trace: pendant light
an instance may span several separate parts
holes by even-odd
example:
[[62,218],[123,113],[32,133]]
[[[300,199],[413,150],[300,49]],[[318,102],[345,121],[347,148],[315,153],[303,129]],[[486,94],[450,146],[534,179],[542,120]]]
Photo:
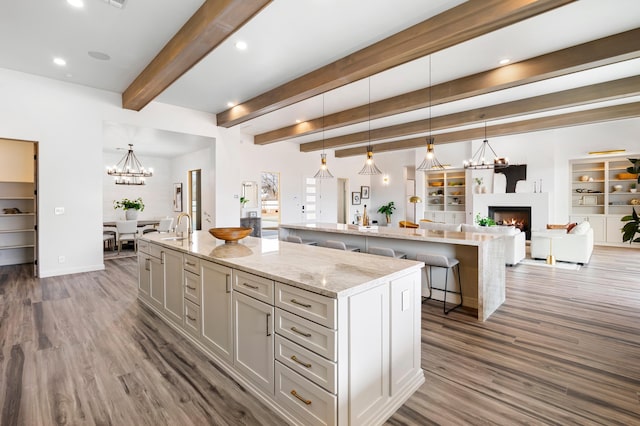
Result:
[[319,179],[326,179],[334,177],[328,169],[326,159],[325,148],[324,141],[325,143],[324,130],[324,118],[325,114],[324,93],[322,99],[322,106],[323,104],[322,111],[323,111],[322,116],[322,148],[321,161],[321,165],[318,171],[314,176],[314,178]]
[[429,135],[426,139],[427,145],[427,152],[425,158],[416,170],[420,171],[441,170],[445,168],[438,160],[435,155],[434,144],[435,138],[431,136],[431,87],[432,83],[431,78],[431,55],[429,55],[429,100],[428,104],[429,110],[428,122],[429,126]]
[[370,143],[371,142],[370,131],[371,123],[370,125],[371,115],[370,108],[371,110],[370,83],[370,76],[369,79],[369,94],[368,113],[369,117],[368,128],[368,136],[369,144],[366,149],[367,149],[367,158],[363,167],[357,174],[364,175],[378,175],[382,174],[381,170],[375,165],[373,158],[373,148]]
[[[498,157],[498,156],[490,145],[487,138],[487,124],[485,120],[484,129],[484,139],[482,144],[474,154],[471,159],[463,162],[464,169],[499,169],[508,167],[509,163],[507,157]],[[487,160],[486,154],[488,153],[487,150],[493,155],[493,160]]]
[[145,185],[145,178],[153,176],[153,170],[144,168],[133,152],[133,144],[128,144],[129,148],[127,153],[115,166],[107,169],[108,175],[116,177],[115,183],[118,185]]

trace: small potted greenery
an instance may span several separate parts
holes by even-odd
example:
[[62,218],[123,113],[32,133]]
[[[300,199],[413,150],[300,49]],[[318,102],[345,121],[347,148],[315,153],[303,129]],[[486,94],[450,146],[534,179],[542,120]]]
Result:
[[125,198],[118,201],[114,200],[114,209],[122,208],[125,212],[126,220],[133,220],[137,219],[138,213],[139,211],[143,211],[145,207],[141,197],[136,198],[138,199],[132,200]]
[[636,238],[636,234],[640,234],[640,219],[639,215],[635,212],[635,208],[632,208],[632,215],[628,215],[623,217],[620,221],[626,222],[622,229],[623,237],[623,242],[636,243],[640,243],[640,237]]
[[637,184],[635,183],[631,183],[629,188],[629,192],[634,193],[636,193],[637,189]]
[[495,220],[489,217],[484,217],[479,213],[478,213],[475,218],[475,222],[480,226],[492,226],[496,225]]
[[377,212],[385,215],[387,223],[388,225],[391,221],[391,216],[393,212],[396,208],[393,201],[390,202],[380,207],[377,211]]

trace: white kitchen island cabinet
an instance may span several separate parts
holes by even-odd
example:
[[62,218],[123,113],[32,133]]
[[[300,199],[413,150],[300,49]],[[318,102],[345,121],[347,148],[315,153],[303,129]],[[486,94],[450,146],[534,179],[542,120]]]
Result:
[[151,256],[139,255],[140,269],[139,299],[213,360],[220,367],[292,425],[374,425],[383,423],[425,382],[421,365],[421,320],[420,273],[423,263],[250,237],[235,244],[225,244],[200,230],[187,240],[166,240],[166,234],[145,234],[139,241],[150,253],[168,251],[179,253],[195,267],[179,269],[184,276],[184,318],[182,323],[173,321],[165,308],[154,300],[152,271],[147,271]]

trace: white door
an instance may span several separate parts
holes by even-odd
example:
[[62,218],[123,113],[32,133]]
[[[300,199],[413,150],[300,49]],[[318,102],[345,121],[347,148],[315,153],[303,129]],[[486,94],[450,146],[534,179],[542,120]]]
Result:
[[318,185],[318,180],[314,178],[305,178],[303,186],[303,201],[301,205],[302,220],[304,223],[311,222],[315,222],[319,220],[319,207],[320,197]]

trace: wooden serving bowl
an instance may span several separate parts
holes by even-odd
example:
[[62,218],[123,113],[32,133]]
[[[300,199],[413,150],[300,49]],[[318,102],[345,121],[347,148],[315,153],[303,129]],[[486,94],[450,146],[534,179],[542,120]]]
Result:
[[250,235],[254,228],[238,227],[226,227],[224,228],[211,228],[208,230],[211,235],[218,239],[224,240],[228,244],[233,243],[237,243],[237,241]]

